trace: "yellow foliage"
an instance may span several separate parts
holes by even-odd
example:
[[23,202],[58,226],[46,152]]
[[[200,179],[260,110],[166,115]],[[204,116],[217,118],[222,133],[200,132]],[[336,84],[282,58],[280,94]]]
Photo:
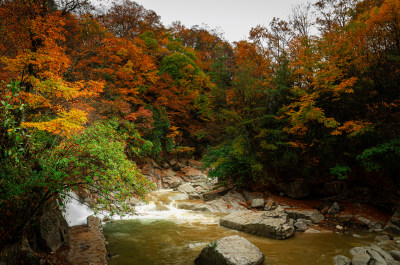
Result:
[[77,109],[73,109],[68,112],[63,111],[58,114],[58,117],[50,121],[42,122],[29,122],[21,123],[22,127],[29,128],[34,128],[40,130],[46,131],[52,134],[60,135],[68,137],[78,132],[83,129],[82,125],[84,125],[87,121],[86,112]]

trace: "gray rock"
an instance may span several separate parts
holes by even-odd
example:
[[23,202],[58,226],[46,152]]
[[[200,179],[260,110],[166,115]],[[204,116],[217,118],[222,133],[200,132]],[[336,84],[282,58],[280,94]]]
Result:
[[[393,265],[397,264],[396,262],[391,255],[378,246],[374,245],[370,245],[372,246],[359,247],[351,248],[350,253],[354,256],[352,262],[353,265],[371,264],[378,265]],[[367,258],[368,255],[368,260]]]
[[312,226],[313,224],[313,222],[311,220],[299,218],[297,220],[298,222],[302,222],[306,224],[308,226]]
[[345,256],[339,255],[334,257],[334,265],[349,265],[351,264],[351,260],[347,257]]
[[215,212],[219,212],[230,213],[238,211],[242,211],[248,209],[244,206],[246,205],[246,201],[242,194],[233,190],[227,194],[221,197],[216,200],[210,201],[205,204],[210,205],[215,209]]
[[393,214],[393,215],[387,224],[384,228],[384,231],[394,235],[400,235],[400,209]]
[[324,216],[317,211],[318,210],[308,210],[290,209],[285,209],[285,211],[289,216],[289,217],[294,219],[296,220],[300,218],[301,219],[305,219],[310,220],[314,223],[320,223],[323,219],[324,221]]
[[362,253],[366,253],[367,251],[367,247],[355,247],[349,250],[350,254],[354,255],[352,256]]
[[383,257],[377,252],[376,251],[371,249],[372,250],[368,250],[368,253],[371,257],[374,262],[374,265],[387,265],[387,263]]
[[314,229],[310,228],[311,229],[308,229],[304,232],[307,233],[312,233],[314,234],[318,233],[322,233],[318,230]]
[[340,211],[340,205],[336,202],[334,202],[332,206],[329,208],[328,213],[329,214],[333,215],[339,213]]
[[256,198],[258,199],[254,199],[252,202],[251,207],[254,208],[263,208],[264,206],[265,201],[264,200],[263,198]]
[[197,265],[257,265],[262,264],[264,256],[259,249],[244,238],[236,235],[216,240],[203,249],[197,258],[196,258],[194,263]]
[[171,188],[173,189],[178,187],[182,184],[182,180],[178,177],[172,176],[168,176],[163,179],[164,185],[167,188]]
[[355,215],[354,218],[360,222],[363,223],[368,226],[372,228],[382,228],[382,225],[379,223],[364,217],[365,216]]
[[392,256],[388,253],[378,246],[374,245],[371,245],[370,247],[372,250],[377,252],[385,261],[388,265],[392,265],[396,264],[396,263]]
[[56,251],[61,247],[68,244],[69,240],[69,236],[68,231],[69,230],[68,225],[66,221],[63,217],[55,201],[52,201],[43,209],[42,214],[38,220],[35,229],[38,237],[38,241],[40,245],[41,249],[48,251]]
[[399,261],[400,261],[400,251],[398,250],[392,250],[391,249],[390,254],[393,258],[394,260]]
[[178,188],[179,191],[182,192],[189,194],[194,193],[196,193],[196,191],[193,186],[189,183],[185,183],[181,185]]
[[389,221],[386,226],[385,226],[383,230],[388,233],[395,235],[400,235],[400,227],[394,224]]
[[262,211],[258,212],[246,211],[242,211],[238,212],[231,213],[231,214],[220,219],[220,225],[228,228],[237,230],[252,234],[263,236],[271,238],[282,239],[286,239],[294,234],[294,230],[293,221],[285,213],[276,211]]
[[296,228],[296,231],[304,232],[305,231],[308,229],[308,226],[303,222],[296,221],[298,222],[294,223],[294,227]]
[[210,191],[208,191],[202,194],[204,202],[205,201],[210,201],[218,198],[218,197],[226,195],[231,189],[232,191],[233,185],[230,185],[226,187],[219,187]]
[[369,262],[371,258],[369,254],[365,253],[357,253],[357,254],[353,256],[351,265],[369,265]]

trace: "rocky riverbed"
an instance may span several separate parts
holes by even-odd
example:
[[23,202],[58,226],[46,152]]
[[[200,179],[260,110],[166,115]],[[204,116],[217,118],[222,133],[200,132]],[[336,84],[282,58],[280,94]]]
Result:
[[[159,189],[166,189],[167,192],[150,193],[144,202],[134,198],[126,200],[135,214],[124,218],[139,220],[154,220],[153,215],[155,212],[160,223],[163,217],[167,221],[160,226],[173,227],[168,233],[185,228],[169,224],[171,221],[180,225],[188,223],[193,227],[187,231],[200,230],[198,237],[191,231],[188,236],[198,239],[186,238],[186,242],[190,242],[189,249],[200,252],[201,248],[208,244],[210,240],[216,240],[223,234],[230,236],[234,230],[257,244],[262,250],[265,243],[269,250],[265,251],[266,260],[272,260],[272,264],[280,264],[279,259],[275,259],[273,253],[280,253],[279,249],[273,250],[268,240],[286,240],[279,244],[275,241],[272,246],[296,249],[291,238],[295,235],[296,241],[300,240],[300,245],[308,245],[311,250],[314,244],[322,244],[319,240],[337,242],[336,248],[347,247],[339,251],[326,246],[314,252],[325,252],[316,264],[361,264],[358,260],[368,260],[377,264],[395,264],[399,253],[399,242],[395,236],[400,234],[400,211],[392,215],[364,204],[349,202],[345,200],[326,200],[292,199],[307,194],[304,190],[305,185],[303,181],[298,181],[286,189],[282,188],[280,195],[264,192],[238,190],[229,184],[222,185],[215,179],[208,178],[207,171],[202,169],[201,162],[193,160],[171,161],[161,166],[153,161],[142,166],[142,173],[157,184]],[[72,227],[69,234],[69,248],[62,247],[54,253],[55,258],[63,260],[65,264],[87,264],[85,260],[91,260],[91,264],[106,264],[106,251],[100,223],[96,220],[94,225],[90,224]],[[106,223],[106,235],[111,241],[109,248],[112,264],[118,264],[114,247],[120,243],[121,237],[116,243],[114,235],[122,235],[112,229],[119,226],[117,221],[115,226],[111,223]],[[79,194],[82,200],[88,204],[93,204],[95,199],[83,191]],[[144,242],[149,243],[148,237],[158,226],[149,225],[150,233],[146,238],[141,238],[138,231],[133,237]],[[148,226],[141,222],[132,223],[133,227],[141,226],[140,230]],[[163,237],[158,237],[158,242],[170,247]],[[349,252],[353,243],[360,249]],[[193,262],[193,253],[185,254]],[[187,259],[178,264],[192,264]],[[380,236],[387,236],[388,240],[378,240]],[[373,232],[367,237],[364,232]],[[205,236],[202,232],[214,234]],[[381,261],[376,253],[386,262]],[[224,231],[222,227],[230,228]],[[322,236],[312,237],[319,234]]]

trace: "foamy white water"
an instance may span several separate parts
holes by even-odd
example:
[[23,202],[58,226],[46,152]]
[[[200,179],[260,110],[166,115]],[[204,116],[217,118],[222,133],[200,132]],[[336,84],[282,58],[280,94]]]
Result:
[[86,224],[87,217],[94,214],[93,210],[88,207],[88,206],[83,204],[79,202],[78,197],[75,193],[71,192],[68,194],[70,198],[65,201],[65,209],[64,216],[69,226],[74,226],[79,225]]
[[[135,213],[123,216],[117,215],[113,215],[111,218],[106,212],[101,212],[96,215],[101,218],[107,217],[113,220],[141,220],[145,222],[147,221],[160,220],[169,220],[181,224],[185,223],[208,224],[218,224],[219,219],[216,215],[209,213],[200,213],[173,207],[175,200],[169,198],[180,197],[171,190],[159,190],[150,193],[148,204],[137,206],[135,208]],[[72,226],[86,224],[87,217],[91,215],[95,215],[93,210],[89,207],[79,202],[77,195],[71,192],[69,195],[72,199],[67,200],[65,203],[66,207],[64,215],[69,226]]]

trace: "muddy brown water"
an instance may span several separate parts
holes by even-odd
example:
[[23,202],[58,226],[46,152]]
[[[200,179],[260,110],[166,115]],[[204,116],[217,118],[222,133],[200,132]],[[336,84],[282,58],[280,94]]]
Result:
[[[376,235],[368,233],[362,234],[356,237],[351,235],[339,234],[330,232],[322,233],[297,233],[291,238],[284,240],[276,240],[244,233],[219,226],[218,221],[220,215],[208,213],[200,213],[183,210],[168,206],[172,202],[164,198],[169,195],[165,192],[154,196],[155,201],[138,209],[138,216],[133,217],[129,220],[121,220],[105,224],[104,229],[105,236],[108,243],[108,251],[111,256],[108,264],[115,265],[192,265],[194,260],[205,245],[217,239],[231,235],[238,235],[243,236],[259,248],[265,255],[264,265],[328,265],[333,264],[333,256],[342,255],[350,256],[349,250],[356,246],[370,245]],[[164,202],[168,209],[162,207],[160,212],[159,204]]]

